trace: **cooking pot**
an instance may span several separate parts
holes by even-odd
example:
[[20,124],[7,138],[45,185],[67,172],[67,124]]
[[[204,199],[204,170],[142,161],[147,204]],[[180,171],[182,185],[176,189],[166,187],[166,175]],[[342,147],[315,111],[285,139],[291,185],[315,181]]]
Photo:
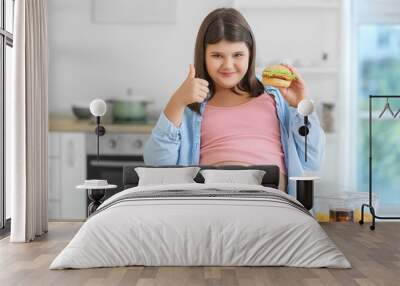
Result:
[[113,121],[117,123],[147,123],[147,105],[153,103],[153,101],[145,99],[135,98],[130,99],[116,99],[113,103]]
[[85,107],[85,106],[72,105],[72,111],[76,118],[79,119],[90,119],[92,115],[88,106]]

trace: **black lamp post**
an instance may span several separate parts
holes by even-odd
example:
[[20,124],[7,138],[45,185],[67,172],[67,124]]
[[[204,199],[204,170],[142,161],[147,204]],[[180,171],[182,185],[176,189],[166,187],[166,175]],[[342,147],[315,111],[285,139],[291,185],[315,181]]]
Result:
[[305,137],[305,160],[307,163],[307,136],[309,133],[309,126],[308,128],[309,123],[308,119],[308,115],[312,113],[314,109],[314,106],[312,101],[308,99],[304,99],[299,103],[297,108],[300,115],[304,116],[304,125],[299,128],[299,133],[300,135]]
[[[301,202],[305,207],[306,209],[311,210],[313,206],[314,180],[320,179],[317,177],[308,177],[302,176],[304,177],[291,177],[288,179],[296,181],[296,196],[297,200]],[[298,131],[300,135],[305,137],[305,162],[307,162],[307,136],[310,132],[309,127],[308,115],[312,113],[314,109],[314,105],[312,101],[308,99],[304,99],[299,103],[297,108],[299,113],[304,117],[304,125],[300,127]]]

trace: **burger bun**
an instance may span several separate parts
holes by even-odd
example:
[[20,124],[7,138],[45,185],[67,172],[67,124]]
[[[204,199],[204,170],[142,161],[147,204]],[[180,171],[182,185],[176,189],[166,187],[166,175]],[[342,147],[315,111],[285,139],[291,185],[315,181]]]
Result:
[[263,85],[270,85],[270,86],[286,88],[290,86],[291,82],[291,81],[281,79],[277,78],[263,77],[262,80]]

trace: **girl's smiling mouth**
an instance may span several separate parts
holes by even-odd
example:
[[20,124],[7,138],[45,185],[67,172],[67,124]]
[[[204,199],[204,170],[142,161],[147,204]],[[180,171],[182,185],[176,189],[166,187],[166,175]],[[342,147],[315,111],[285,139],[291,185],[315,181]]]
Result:
[[237,72],[220,72],[221,75],[225,77],[229,77],[235,74]]

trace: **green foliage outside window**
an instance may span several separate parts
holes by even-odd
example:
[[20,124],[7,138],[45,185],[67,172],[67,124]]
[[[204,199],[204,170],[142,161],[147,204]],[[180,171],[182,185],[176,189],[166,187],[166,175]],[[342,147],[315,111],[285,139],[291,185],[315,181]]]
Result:
[[[369,104],[369,95],[400,95],[400,26],[369,25],[360,27],[359,40],[359,77],[358,81],[359,111],[357,154],[358,185],[359,191],[368,191],[368,166],[369,144],[368,140],[369,130],[368,118]],[[388,111],[380,120],[378,116],[385,106],[386,99],[373,99],[373,125],[372,137],[373,145],[373,191],[379,194],[380,200],[383,204],[400,203],[400,113],[394,120]],[[400,98],[398,99],[389,99],[389,104],[395,114],[400,108]],[[361,49],[371,49],[365,52]]]

